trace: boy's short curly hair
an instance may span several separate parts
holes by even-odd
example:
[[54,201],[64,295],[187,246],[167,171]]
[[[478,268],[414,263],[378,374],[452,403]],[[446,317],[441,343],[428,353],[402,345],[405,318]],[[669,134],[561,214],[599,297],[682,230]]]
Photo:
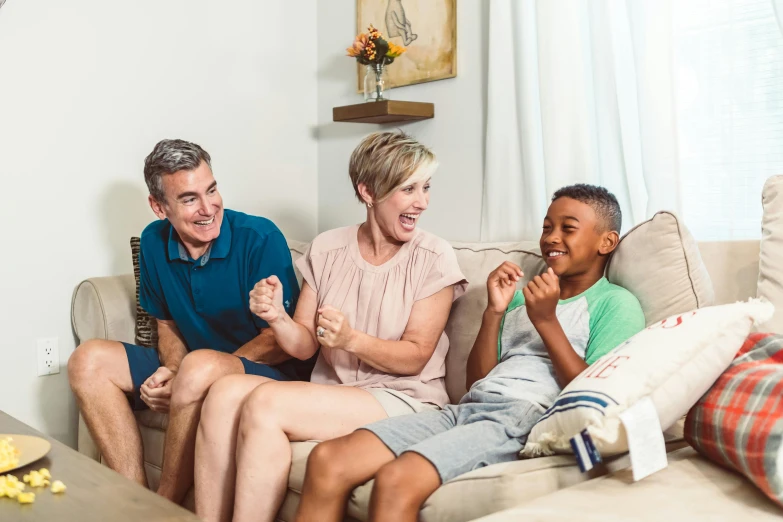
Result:
[[574,184],[560,189],[555,192],[552,198],[552,202],[563,197],[567,197],[589,205],[593,208],[602,224],[603,231],[607,230],[620,232],[622,225],[622,214],[621,209],[616,197],[604,187],[587,184]]

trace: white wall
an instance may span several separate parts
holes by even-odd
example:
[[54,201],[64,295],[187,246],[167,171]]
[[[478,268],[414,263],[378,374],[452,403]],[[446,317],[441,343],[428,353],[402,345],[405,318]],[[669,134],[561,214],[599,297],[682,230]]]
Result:
[[[69,319],[71,293],[77,283],[87,277],[130,272],[128,239],[155,217],[148,208],[142,174],[143,159],[160,138],[179,137],[201,143],[213,156],[213,168],[227,207],[273,218],[288,236],[309,240],[317,231],[317,148],[315,136],[317,97],[315,40],[301,37],[316,34],[316,0],[219,2],[204,0],[168,0],[125,2],[86,0],[78,2],[9,0],[0,11],[0,176],[3,192],[0,214],[4,224],[0,262],[0,409],[73,446],[76,440],[76,408],[68,386],[65,363],[75,346]],[[36,377],[35,338],[58,336],[62,371],[58,376]]]
[[[449,240],[478,241],[480,234],[486,93],[486,63],[488,2],[479,0],[458,0],[458,65],[456,78],[399,88],[391,91],[392,99],[435,102],[435,119],[399,125],[382,125],[332,122],[332,107],[363,102],[363,97],[356,93],[356,68],[354,60],[344,56],[356,33],[356,0],[331,0],[318,2],[318,170],[319,182],[318,201],[319,231],[363,221],[366,213],[356,199],[347,173],[348,157],[362,137],[377,130],[399,127],[434,149],[440,161],[440,167],[433,180],[430,207],[421,220],[422,227]],[[375,27],[383,27],[380,20]]]

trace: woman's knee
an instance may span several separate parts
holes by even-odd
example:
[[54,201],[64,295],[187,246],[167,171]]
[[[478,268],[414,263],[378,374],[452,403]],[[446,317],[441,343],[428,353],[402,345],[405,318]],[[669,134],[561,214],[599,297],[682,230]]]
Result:
[[234,415],[238,414],[242,407],[243,403],[247,396],[246,389],[243,384],[244,375],[228,375],[217,380],[209,389],[201,411],[202,419],[208,419],[214,417],[222,417],[228,414]]
[[274,382],[268,382],[258,387],[248,396],[243,405],[241,415],[242,425],[244,429],[248,429],[280,426],[280,416],[284,414],[285,405],[283,397],[284,383]]

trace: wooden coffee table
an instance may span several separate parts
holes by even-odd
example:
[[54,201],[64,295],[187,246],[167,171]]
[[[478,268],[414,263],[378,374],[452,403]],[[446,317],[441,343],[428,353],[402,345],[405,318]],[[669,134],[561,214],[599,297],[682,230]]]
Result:
[[47,439],[52,445],[51,451],[42,459],[10,473],[21,480],[24,474],[44,467],[49,469],[54,479],[61,480],[67,487],[67,492],[57,495],[53,494],[46,488],[27,488],[37,494],[34,504],[23,505],[12,499],[0,498],[0,521],[6,522],[27,521],[90,522],[129,522],[133,521],[152,522],[199,522],[194,514],[123,477],[119,474],[57,441],[42,434],[0,410],[0,433],[38,436]]

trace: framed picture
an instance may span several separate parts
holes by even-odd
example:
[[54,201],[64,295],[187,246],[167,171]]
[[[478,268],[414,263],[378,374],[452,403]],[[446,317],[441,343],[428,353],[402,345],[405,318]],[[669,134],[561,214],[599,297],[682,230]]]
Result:
[[[382,33],[384,38],[393,43],[406,47],[407,51],[385,69],[390,88],[456,77],[457,70],[457,41],[456,0],[357,0],[357,34],[365,32],[371,24]],[[357,85],[359,92],[363,91],[365,67],[358,64]]]

